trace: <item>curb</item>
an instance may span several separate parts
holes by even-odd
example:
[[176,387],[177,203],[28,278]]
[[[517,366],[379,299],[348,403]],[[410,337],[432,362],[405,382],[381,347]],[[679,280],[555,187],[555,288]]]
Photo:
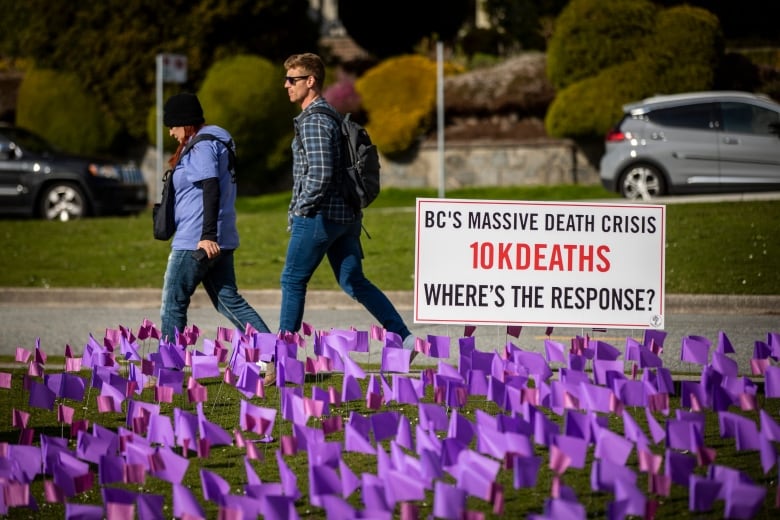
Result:
[[[161,289],[142,288],[136,289],[76,288],[0,288],[0,306],[59,307],[89,307],[154,308],[160,305]],[[665,299],[667,313],[702,314],[780,315],[780,295],[727,295],[705,294],[666,294]],[[341,310],[360,309],[361,305],[340,291],[309,290],[307,294],[307,306],[312,308]],[[241,290],[243,295],[252,305],[262,307],[279,307],[281,303],[281,293],[279,289]],[[412,310],[414,306],[414,296],[412,291],[384,291],[399,310]],[[191,307],[210,307],[211,303],[204,291],[198,289],[192,299]]]

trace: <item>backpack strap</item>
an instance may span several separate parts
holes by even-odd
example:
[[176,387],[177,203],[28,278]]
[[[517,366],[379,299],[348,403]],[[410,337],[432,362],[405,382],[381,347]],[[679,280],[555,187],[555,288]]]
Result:
[[[341,158],[342,166],[346,159],[344,156],[344,141],[345,137],[341,129],[341,125],[344,118],[338,113],[327,105],[323,105],[321,106],[317,106],[311,107],[305,117],[307,117],[313,114],[324,114],[329,116],[336,121],[339,127],[339,132],[341,140]],[[294,130],[295,136],[301,148],[305,154],[305,149],[302,142],[297,124],[295,124]],[[343,170],[343,166],[335,169],[339,171]],[[340,178],[338,182],[342,182]]]
[[179,160],[190,151],[190,150],[196,143],[207,140],[216,141],[223,145],[228,150],[228,169],[231,174],[231,180],[234,184],[236,181],[236,166],[237,158],[234,149],[234,144],[232,139],[226,142],[212,134],[206,133],[201,134],[197,134],[190,139],[183,149]]

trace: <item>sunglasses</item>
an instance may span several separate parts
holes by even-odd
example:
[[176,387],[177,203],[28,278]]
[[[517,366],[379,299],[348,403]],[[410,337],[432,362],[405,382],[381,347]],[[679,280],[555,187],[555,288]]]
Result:
[[306,79],[311,76],[309,75],[305,75],[301,76],[286,76],[285,79],[285,83],[289,83],[293,85],[295,85],[298,80]]

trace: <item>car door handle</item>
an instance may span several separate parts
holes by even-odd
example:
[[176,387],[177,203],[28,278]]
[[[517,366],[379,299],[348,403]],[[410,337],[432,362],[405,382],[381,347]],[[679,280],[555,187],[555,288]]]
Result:
[[740,143],[740,142],[739,138],[735,137],[728,136],[723,138],[723,142],[724,144],[728,144],[735,145]]

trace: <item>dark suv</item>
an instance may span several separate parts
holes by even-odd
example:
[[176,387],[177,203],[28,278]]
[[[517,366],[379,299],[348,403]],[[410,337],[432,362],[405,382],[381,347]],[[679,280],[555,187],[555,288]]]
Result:
[[0,213],[39,217],[51,220],[65,221],[91,215],[125,214],[138,213],[148,206],[148,189],[140,169],[133,163],[122,164],[60,153],[41,137],[23,128],[0,124]]
[[606,136],[606,149],[600,164],[600,174],[603,185],[611,191],[617,191],[626,198],[637,199],[679,193],[734,192],[765,190],[780,190],[780,106],[767,97],[743,92],[713,91],[651,97],[642,101],[625,105],[623,118]]

